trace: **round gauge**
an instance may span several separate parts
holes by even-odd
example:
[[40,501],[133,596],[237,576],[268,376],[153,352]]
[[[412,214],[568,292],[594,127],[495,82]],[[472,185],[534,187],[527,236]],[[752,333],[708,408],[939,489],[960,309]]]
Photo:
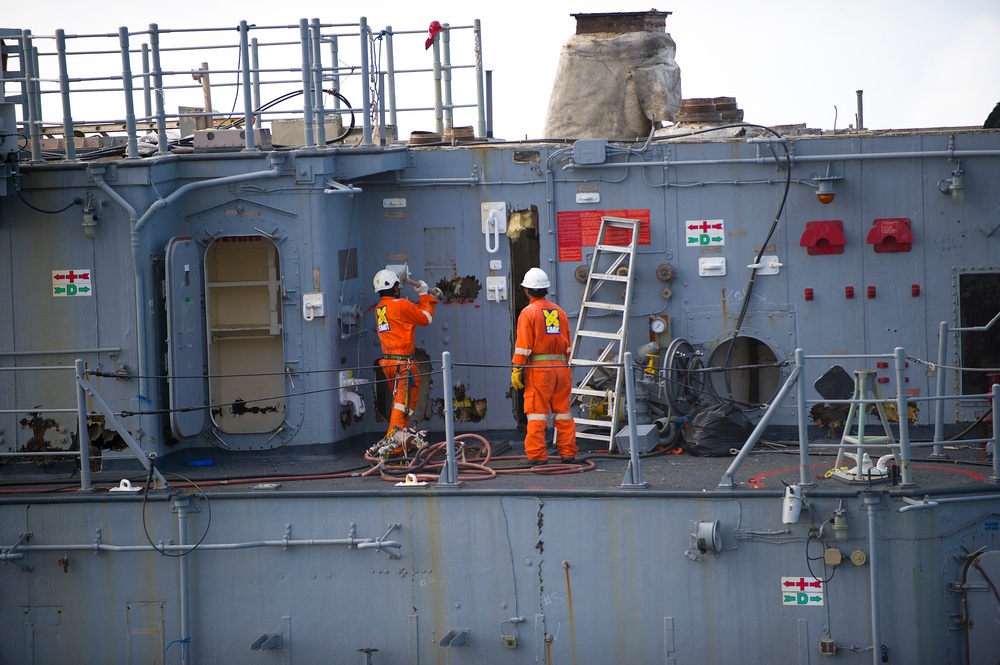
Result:
[[650,328],[653,333],[657,334],[661,334],[665,332],[666,328],[666,322],[663,318],[656,317],[651,320],[650,324]]

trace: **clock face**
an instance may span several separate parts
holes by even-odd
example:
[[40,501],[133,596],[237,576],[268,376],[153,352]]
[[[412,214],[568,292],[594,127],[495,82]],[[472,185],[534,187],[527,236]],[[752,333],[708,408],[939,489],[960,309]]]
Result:
[[662,319],[656,318],[651,321],[650,325],[651,331],[657,334],[660,334],[664,332],[666,328],[666,322]]

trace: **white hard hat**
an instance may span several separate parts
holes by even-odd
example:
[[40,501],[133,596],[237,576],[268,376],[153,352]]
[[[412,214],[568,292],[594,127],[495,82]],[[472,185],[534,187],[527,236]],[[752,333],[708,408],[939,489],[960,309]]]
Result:
[[539,268],[530,268],[525,274],[521,286],[532,290],[545,289],[549,288],[550,282],[546,272]]
[[387,269],[383,269],[375,274],[373,281],[374,290],[377,292],[390,289],[395,285],[399,283],[399,277],[394,271]]

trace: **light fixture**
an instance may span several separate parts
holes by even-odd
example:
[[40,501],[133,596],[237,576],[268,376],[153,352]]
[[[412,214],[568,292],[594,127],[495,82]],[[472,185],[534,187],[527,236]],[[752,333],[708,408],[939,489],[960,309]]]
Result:
[[828,163],[825,175],[815,175],[810,179],[816,183],[818,200],[825,205],[832,203],[835,198],[834,181],[843,179],[843,176],[834,175],[832,171],[832,163]]
[[835,195],[833,184],[830,180],[823,179],[818,181],[817,197],[820,202],[825,205],[833,202]]
[[951,196],[952,200],[957,203],[963,202],[965,196],[964,173],[961,161],[959,161],[954,171],[951,178],[940,180],[938,183],[938,188],[941,193]]
[[95,239],[97,231],[97,222],[101,216],[101,209],[104,203],[104,200],[94,200],[92,196],[88,195],[88,200],[82,212],[82,220],[81,222],[84,236],[89,239]]

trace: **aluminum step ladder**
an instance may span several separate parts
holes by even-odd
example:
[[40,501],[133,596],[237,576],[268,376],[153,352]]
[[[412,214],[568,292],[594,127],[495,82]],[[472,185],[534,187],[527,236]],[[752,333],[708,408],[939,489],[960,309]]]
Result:
[[584,411],[584,417],[575,417],[577,438],[597,440],[605,444],[610,452],[615,450],[623,383],[623,371],[632,371],[622,366],[633,286],[633,266],[641,221],[611,217],[602,217],[583,294],[571,350],[570,364],[574,376],[571,405]]
[[[835,466],[828,474],[833,477],[851,483],[867,483],[891,480],[891,473],[882,462],[887,455],[880,458],[878,462],[873,462],[869,453],[865,452],[865,447],[878,446],[887,446],[898,468],[900,464],[897,444],[892,432],[884,406],[878,395],[875,370],[854,370],[854,389],[841,440],[842,446],[839,450]],[[884,436],[866,434],[867,405],[873,405],[883,430]],[[853,459],[856,465],[843,468],[846,459]],[[855,453],[847,452],[846,445],[856,446]],[[857,423],[857,434],[852,434],[853,424]]]

